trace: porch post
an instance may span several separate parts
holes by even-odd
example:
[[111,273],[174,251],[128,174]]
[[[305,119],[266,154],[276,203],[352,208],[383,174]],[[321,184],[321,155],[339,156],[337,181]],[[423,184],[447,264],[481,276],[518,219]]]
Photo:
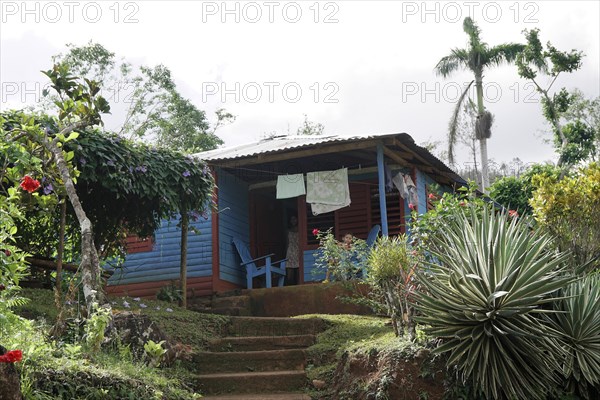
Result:
[[381,217],[382,233],[384,236],[388,236],[388,224],[386,202],[385,182],[384,161],[384,150],[382,142],[378,142],[377,147],[377,155],[378,177],[378,183],[380,202],[380,211]]

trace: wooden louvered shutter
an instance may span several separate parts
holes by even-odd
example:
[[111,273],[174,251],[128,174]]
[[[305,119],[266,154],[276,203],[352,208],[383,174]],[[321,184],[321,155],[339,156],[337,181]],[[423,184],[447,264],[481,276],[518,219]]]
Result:
[[371,226],[370,187],[369,183],[350,183],[349,187],[350,191],[351,205],[336,211],[336,237],[340,240],[346,233],[350,233],[357,238],[366,239]]
[[[394,189],[392,192],[386,193],[386,206],[388,221],[388,232],[389,236],[395,236],[406,232],[405,225],[404,199],[401,198],[398,190]],[[372,218],[372,224],[381,224],[381,214],[379,204],[379,192],[377,184],[370,187],[371,212]]]

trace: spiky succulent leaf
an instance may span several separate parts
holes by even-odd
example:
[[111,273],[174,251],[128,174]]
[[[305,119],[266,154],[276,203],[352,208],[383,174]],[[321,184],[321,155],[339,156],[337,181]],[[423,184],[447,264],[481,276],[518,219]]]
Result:
[[561,349],[553,334],[538,314],[550,311],[542,305],[555,299],[557,292],[570,281],[563,273],[563,266],[566,256],[555,252],[549,237],[537,234],[524,219],[510,217],[488,206],[483,212],[471,208],[456,212],[443,228],[436,231],[431,238],[431,253],[438,262],[429,264],[427,269],[419,274],[419,279],[425,289],[417,298],[417,307],[422,314],[418,321],[429,326],[430,333],[444,339],[444,343],[436,351],[449,353],[449,365],[455,365],[465,381],[469,380],[489,399],[513,398],[524,399],[543,399],[548,388],[558,382],[555,372],[558,365],[556,361]]
[[565,351],[566,356],[562,364],[562,372],[567,381],[567,388],[574,393],[587,399],[596,398],[600,393],[600,274],[586,276],[578,281],[572,283],[565,288],[563,298],[555,302],[555,310],[560,312],[552,314],[547,317],[552,327],[560,333],[560,341]]

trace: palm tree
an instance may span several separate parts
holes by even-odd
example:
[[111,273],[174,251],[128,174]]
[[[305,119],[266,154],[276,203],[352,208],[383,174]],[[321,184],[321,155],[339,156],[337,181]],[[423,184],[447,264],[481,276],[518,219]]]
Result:
[[477,117],[475,135],[480,144],[482,176],[482,189],[486,191],[489,186],[487,141],[491,136],[491,127],[493,120],[492,114],[485,109],[483,102],[483,76],[485,69],[499,65],[505,62],[509,63],[514,61],[519,53],[523,50],[524,45],[513,43],[502,44],[494,47],[490,47],[480,39],[480,30],[471,17],[466,17],[463,22],[463,29],[469,38],[469,44],[467,48],[463,49],[456,48],[451,50],[450,54],[440,59],[435,68],[436,73],[446,78],[459,69],[466,69],[472,71],[475,79],[466,88],[460,97],[452,116],[449,126],[449,162],[454,163],[454,149],[457,139],[457,133],[458,118],[463,102],[468,96],[468,92],[473,83],[475,83],[477,98]]

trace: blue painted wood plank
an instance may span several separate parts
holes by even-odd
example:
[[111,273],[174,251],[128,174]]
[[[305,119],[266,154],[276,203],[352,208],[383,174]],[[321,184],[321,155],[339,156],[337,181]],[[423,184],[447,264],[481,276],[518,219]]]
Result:
[[221,170],[218,170],[219,199],[218,200],[220,213],[219,214],[219,278],[229,282],[244,286],[245,279],[245,272],[240,265],[240,261],[235,252],[231,241],[233,237],[237,237],[248,244],[249,240],[249,201],[248,184]]
[[[154,245],[152,251],[136,253],[127,255],[123,268],[117,270],[109,280],[109,284],[123,284],[149,282],[163,280],[179,280],[180,244],[180,230],[177,226],[177,219],[161,221],[161,225],[154,235]],[[187,277],[203,277],[212,275],[212,223],[210,217],[206,219],[200,219],[189,224],[199,233],[190,232],[188,238]]]

